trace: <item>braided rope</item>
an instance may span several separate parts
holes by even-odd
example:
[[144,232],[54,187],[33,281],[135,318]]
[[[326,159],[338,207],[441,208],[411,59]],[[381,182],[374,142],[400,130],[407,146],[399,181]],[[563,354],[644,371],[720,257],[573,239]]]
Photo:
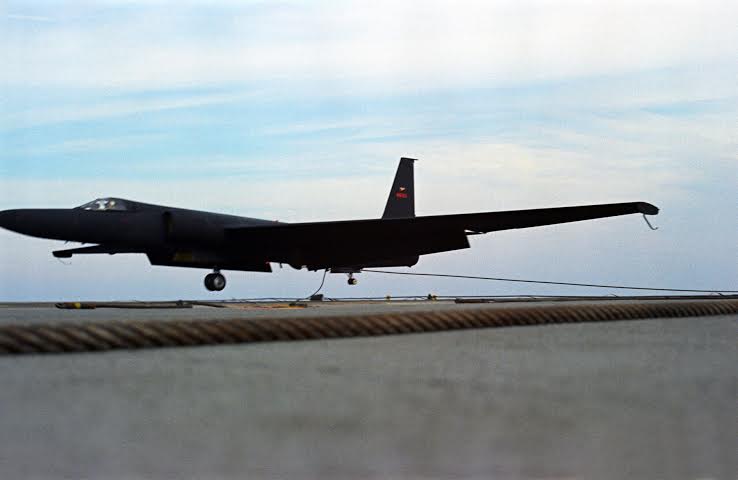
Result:
[[453,330],[568,323],[602,322],[656,318],[690,317],[738,314],[738,300],[732,299],[712,300],[567,305],[468,309],[373,314],[367,315],[249,319],[146,321],[117,321],[92,323],[12,325],[0,326],[0,355],[104,351],[118,349],[129,349],[307,340],[404,334]]

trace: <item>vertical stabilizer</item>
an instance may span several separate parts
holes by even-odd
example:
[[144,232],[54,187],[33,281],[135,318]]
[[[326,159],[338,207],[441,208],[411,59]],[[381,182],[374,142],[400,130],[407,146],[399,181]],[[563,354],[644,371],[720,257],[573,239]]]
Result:
[[415,159],[402,157],[400,161],[396,174],[382,218],[406,218],[415,216],[414,199],[414,165]]

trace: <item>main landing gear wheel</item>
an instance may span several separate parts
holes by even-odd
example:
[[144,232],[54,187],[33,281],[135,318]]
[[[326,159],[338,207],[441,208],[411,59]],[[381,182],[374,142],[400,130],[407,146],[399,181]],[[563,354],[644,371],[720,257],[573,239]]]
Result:
[[354,279],[353,273],[349,273],[348,276],[349,277],[347,282],[349,286],[350,285],[355,285],[359,282],[358,281],[355,277]]
[[221,291],[225,288],[226,284],[226,279],[221,273],[217,272],[207,274],[204,280],[204,284],[207,290],[212,291]]

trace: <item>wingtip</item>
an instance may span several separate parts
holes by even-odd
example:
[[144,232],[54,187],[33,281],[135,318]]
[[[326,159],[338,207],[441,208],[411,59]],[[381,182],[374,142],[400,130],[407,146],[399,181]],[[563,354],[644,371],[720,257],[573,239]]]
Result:
[[659,208],[649,203],[645,202],[637,202],[637,208],[640,213],[647,215],[658,215],[659,212]]

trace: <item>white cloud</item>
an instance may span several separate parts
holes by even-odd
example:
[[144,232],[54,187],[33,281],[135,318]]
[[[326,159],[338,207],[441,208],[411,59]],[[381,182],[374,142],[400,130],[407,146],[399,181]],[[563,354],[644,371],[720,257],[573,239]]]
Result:
[[113,137],[90,137],[73,139],[47,145],[33,145],[19,149],[15,154],[21,156],[27,155],[50,154],[74,154],[88,152],[98,152],[143,145],[166,138],[165,134],[155,134],[130,135],[125,135]]
[[54,20],[53,18],[41,16],[25,15],[11,14],[7,14],[4,18],[11,20],[23,21],[36,22],[53,22]]
[[36,29],[8,29],[0,55],[4,68],[0,81],[8,85],[120,88],[153,88],[262,82],[278,80],[352,90],[420,90],[428,88],[500,84],[587,75],[600,75],[688,64],[732,61],[736,57],[738,38],[736,11],[731,2],[426,2],[410,3],[385,1],[377,2],[326,2],[303,5],[230,5],[209,8],[199,5],[170,7],[138,5],[128,9],[97,9],[86,17],[83,10],[77,16]]
[[194,94],[174,98],[122,99],[108,99],[96,102],[73,103],[68,104],[23,109],[16,112],[9,112],[0,117],[0,124],[12,128],[18,128],[48,124],[125,116],[133,114],[174,110],[217,105],[248,100],[257,96],[257,92],[243,93],[208,93]]

